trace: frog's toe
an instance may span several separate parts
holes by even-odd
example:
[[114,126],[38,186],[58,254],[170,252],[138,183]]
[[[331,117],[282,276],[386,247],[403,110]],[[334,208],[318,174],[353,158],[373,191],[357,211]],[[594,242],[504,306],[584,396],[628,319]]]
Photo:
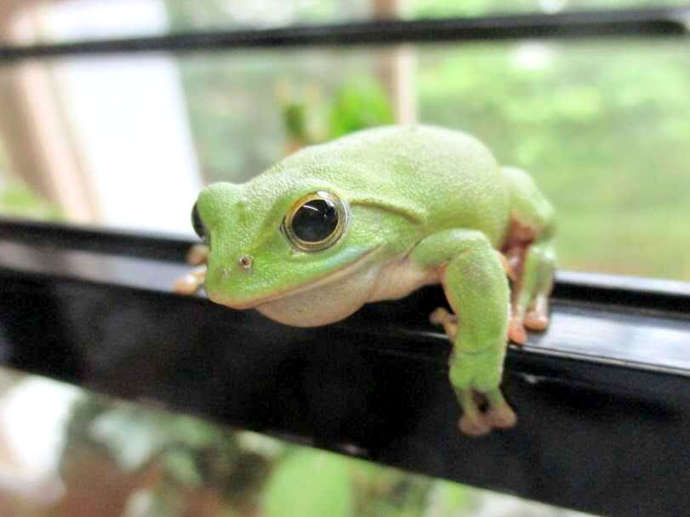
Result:
[[472,415],[464,414],[461,418],[458,425],[459,430],[464,434],[471,436],[482,436],[488,434],[491,430],[492,426],[482,415]]
[[208,246],[204,244],[194,244],[189,250],[187,254],[186,259],[187,263],[194,265],[199,265],[204,264],[207,262],[210,251]]
[[517,421],[517,417],[515,413],[507,403],[500,406],[489,408],[484,415],[485,419],[491,427],[504,429],[513,427]]
[[548,308],[548,300],[546,295],[540,293],[536,298],[534,305],[527,313],[524,322],[525,326],[531,330],[542,331],[546,329],[549,323]]
[[177,279],[174,284],[173,289],[175,293],[185,295],[192,295],[199,291],[205,280],[205,271],[192,271]]
[[458,320],[457,316],[451,313],[443,307],[439,307],[434,310],[429,316],[430,322],[435,325],[444,325],[450,323],[457,324]]
[[522,322],[516,318],[512,318],[509,325],[508,334],[509,340],[519,345],[524,345],[527,341],[527,334]]
[[527,313],[524,324],[528,329],[538,331],[542,331],[547,328],[549,323],[549,319],[546,315],[538,313],[534,311],[531,311]]

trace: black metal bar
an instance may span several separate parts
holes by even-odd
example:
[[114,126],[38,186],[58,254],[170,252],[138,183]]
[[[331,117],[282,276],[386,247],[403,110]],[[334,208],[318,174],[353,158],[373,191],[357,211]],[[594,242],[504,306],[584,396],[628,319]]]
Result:
[[[0,361],[11,366],[72,382],[97,391],[136,400],[152,400],[170,408],[391,465],[572,508],[612,515],[676,515],[690,504],[690,451],[690,297],[685,284],[648,283],[645,304],[635,300],[630,280],[568,274],[564,285],[578,286],[573,298],[567,288],[554,298],[551,327],[544,335],[532,335],[525,348],[509,348],[504,389],[521,418],[515,429],[471,440],[456,433],[457,406],[446,378],[447,340],[427,323],[427,314],[444,300],[440,288],[426,288],[403,300],[369,305],[340,324],[314,329],[299,329],[274,324],[253,311],[231,311],[200,298],[171,295],[168,285],[187,268],[184,264],[144,257],[166,256],[170,241],[160,240],[161,250],[125,250],[127,235],[109,233],[89,251],[74,249],[79,239],[54,239],[44,224],[42,241],[29,242],[6,228],[0,241]],[[665,299],[678,303],[669,313],[657,305]],[[140,235],[128,243],[136,248]],[[106,253],[112,244],[117,255]],[[615,293],[615,304],[605,301]],[[99,231],[90,236],[100,241]]]
[[194,241],[178,236],[151,235],[143,232],[127,231],[91,226],[81,226],[48,222],[32,221],[0,217],[0,240],[40,245],[44,247],[60,249],[69,249],[116,255],[136,256],[136,257],[175,262],[183,262],[188,251]]
[[[5,218],[0,218],[0,241],[30,244],[45,250],[62,249],[179,263],[183,263],[190,247],[199,241],[176,236],[167,236],[112,229],[54,223],[47,223]],[[614,276],[588,273],[558,272],[554,294],[558,298],[639,308],[647,310],[686,313],[690,313],[690,283],[667,281],[655,279]]]
[[254,30],[192,32],[160,36],[120,39],[83,41],[25,46],[6,44],[0,47],[0,61],[13,61],[22,59],[95,54],[164,51],[182,52],[237,49],[242,48],[280,48],[300,46],[350,45],[385,45],[414,42],[419,43],[523,39],[606,37],[617,36],[687,36],[690,6],[673,8],[633,10],[604,10],[569,12],[554,14],[526,14],[469,18],[437,19],[406,21],[381,21],[313,26],[299,26]]

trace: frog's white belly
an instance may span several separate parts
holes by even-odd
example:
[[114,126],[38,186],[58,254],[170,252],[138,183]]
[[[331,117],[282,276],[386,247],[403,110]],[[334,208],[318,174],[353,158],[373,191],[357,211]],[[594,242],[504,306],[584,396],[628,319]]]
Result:
[[331,282],[292,294],[257,306],[257,310],[271,319],[288,325],[302,327],[321,326],[341,320],[355,312],[365,303],[404,297],[419,287],[439,282],[439,273],[435,271],[425,271],[412,265],[407,258],[393,260],[373,268],[371,264],[363,263],[346,276],[338,278]]
[[378,273],[375,284],[369,296],[367,302],[372,302],[398,299],[406,296],[420,287],[427,285],[435,284],[440,282],[440,274],[438,270],[424,270],[413,264],[408,258],[392,260],[384,265]]

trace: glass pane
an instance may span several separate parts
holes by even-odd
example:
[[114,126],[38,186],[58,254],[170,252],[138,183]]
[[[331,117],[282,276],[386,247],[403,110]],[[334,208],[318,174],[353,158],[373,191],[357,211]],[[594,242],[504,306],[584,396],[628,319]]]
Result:
[[557,246],[561,268],[690,279],[690,250],[685,222],[690,216],[690,155],[685,151],[690,145],[690,104],[686,101],[690,85],[690,56],[685,45],[669,42],[624,41],[569,44],[531,42],[497,45],[475,45],[419,52],[418,92],[420,121],[463,129],[481,138],[495,153],[501,163],[519,166],[530,171],[557,208],[559,232]]
[[[684,279],[690,279],[690,251],[684,222],[690,215],[689,155],[684,151],[690,144],[690,106],[685,99],[690,87],[690,53],[675,41],[624,41],[569,44],[531,42],[418,48],[415,84],[419,121],[467,131],[479,137],[493,150],[501,163],[519,166],[531,172],[557,208],[559,265],[563,268]],[[238,180],[264,169],[285,150],[285,127],[281,121],[279,92],[284,89],[305,100],[315,119],[337,96],[338,89],[377,81],[377,54],[352,51],[312,51],[298,53],[263,53],[239,57],[223,55],[209,59],[185,59],[181,61],[193,131],[207,180]]]
[[[0,368],[0,472],[0,511],[3,515],[32,516],[171,517],[192,515],[285,517],[413,515],[464,515],[576,517],[582,514],[402,471],[218,425],[195,418],[95,395],[73,386]],[[40,407],[41,411],[27,411],[26,407]]]
[[[67,184],[65,151],[72,145],[75,164],[74,189],[85,183],[85,198],[96,204],[91,219],[73,216],[69,205],[61,208],[67,218],[118,226],[191,233],[187,215],[201,184],[220,180],[241,181],[255,175],[293,149],[296,139],[306,143],[322,141],[354,129],[391,122],[401,98],[389,98],[403,82],[412,92],[407,102],[420,122],[460,129],[480,137],[494,152],[501,163],[522,167],[531,172],[557,208],[559,266],[563,268],[690,280],[690,253],[684,221],[690,216],[690,156],[686,151],[690,143],[690,53],[678,40],[609,40],[598,42],[528,42],[432,46],[408,48],[404,65],[392,49],[254,51],[206,54],[99,57],[49,61],[33,66],[50,78],[27,90],[37,96],[35,120],[62,120],[72,135],[50,132],[44,139],[63,142],[51,164],[60,163],[59,182]],[[27,157],[46,151],[45,145],[29,140]],[[406,68],[407,74],[390,84],[391,67]],[[13,113],[13,103],[3,103],[2,112]],[[12,76],[18,69],[6,66],[4,73]]]

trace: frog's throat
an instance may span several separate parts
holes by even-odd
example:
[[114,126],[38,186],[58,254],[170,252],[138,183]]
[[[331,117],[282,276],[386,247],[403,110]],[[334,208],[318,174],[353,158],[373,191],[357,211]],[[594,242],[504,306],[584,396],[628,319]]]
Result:
[[310,282],[278,291],[266,296],[245,300],[237,300],[228,298],[220,293],[208,293],[209,299],[214,302],[234,309],[241,310],[255,308],[259,306],[276,300],[295,295],[321,287],[327,284],[333,283],[355,274],[374,256],[377,251],[381,249],[380,245],[364,252],[356,258],[337,269],[326,274]]

